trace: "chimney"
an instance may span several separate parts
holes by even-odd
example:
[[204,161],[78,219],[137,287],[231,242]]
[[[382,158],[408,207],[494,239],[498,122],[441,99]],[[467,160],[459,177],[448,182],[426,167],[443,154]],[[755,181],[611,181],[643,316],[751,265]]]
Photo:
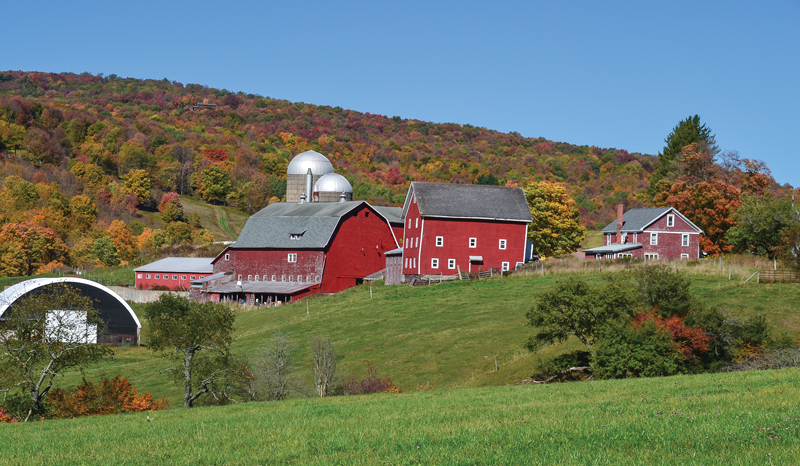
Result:
[[624,206],[621,204],[617,204],[617,213],[616,234],[617,244],[623,244],[623,240],[622,238],[621,231],[623,224],[623,212]]
[[306,186],[305,197],[308,202],[312,202],[313,198],[312,190],[313,188],[313,177],[311,169],[309,168],[306,175]]

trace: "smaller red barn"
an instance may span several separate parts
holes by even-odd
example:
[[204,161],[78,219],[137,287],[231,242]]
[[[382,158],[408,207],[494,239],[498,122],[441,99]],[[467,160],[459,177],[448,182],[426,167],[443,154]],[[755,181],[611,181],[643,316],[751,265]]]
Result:
[[403,275],[435,274],[452,275],[459,271],[477,272],[494,267],[508,270],[524,263],[528,224],[533,220],[522,188],[497,186],[412,182],[403,208],[404,228],[403,253]]
[[136,289],[150,290],[155,286],[173,291],[186,291],[190,289],[192,281],[209,276],[213,273],[212,258],[197,258],[169,257],[134,269]]
[[651,260],[666,259],[678,259],[695,260],[699,258],[699,236],[704,232],[674,208],[670,207],[646,208],[632,209],[623,214],[623,206],[619,205],[617,209],[617,219],[602,229],[605,245],[583,251],[587,258],[605,259],[630,258]]

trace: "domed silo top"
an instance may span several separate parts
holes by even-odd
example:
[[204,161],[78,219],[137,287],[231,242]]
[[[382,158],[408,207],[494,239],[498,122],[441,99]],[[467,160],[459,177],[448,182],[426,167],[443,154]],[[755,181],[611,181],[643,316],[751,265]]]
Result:
[[321,177],[314,186],[313,191],[316,192],[352,193],[353,189],[347,179],[341,175],[334,173],[330,173]]
[[287,171],[287,175],[306,175],[309,168],[314,176],[320,176],[333,173],[334,169],[327,157],[313,150],[308,150],[294,157],[289,163]]

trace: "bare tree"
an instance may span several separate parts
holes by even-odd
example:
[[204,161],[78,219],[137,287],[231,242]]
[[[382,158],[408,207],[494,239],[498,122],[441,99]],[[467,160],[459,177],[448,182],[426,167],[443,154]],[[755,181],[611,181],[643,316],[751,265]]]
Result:
[[10,304],[2,317],[0,332],[0,363],[6,392],[18,387],[30,397],[25,421],[37,419],[42,413],[41,402],[52,387],[55,377],[69,368],[81,367],[107,357],[113,356],[113,349],[96,343],[97,338],[103,331],[103,323],[91,299],[82,295],[77,289],[64,284],[54,284],[36,290],[30,294]]
[[251,363],[252,375],[254,379],[251,394],[257,399],[271,401],[284,400],[291,392],[300,390],[301,386],[300,382],[293,372],[296,368],[293,363],[294,359],[293,354],[297,348],[297,344],[290,340],[288,333],[276,332],[272,337],[268,339],[260,353]]
[[336,352],[329,336],[323,337],[317,333],[311,343],[314,361],[314,381],[317,393],[319,397],[326,397],[330,392],[336,372],[337,358]]

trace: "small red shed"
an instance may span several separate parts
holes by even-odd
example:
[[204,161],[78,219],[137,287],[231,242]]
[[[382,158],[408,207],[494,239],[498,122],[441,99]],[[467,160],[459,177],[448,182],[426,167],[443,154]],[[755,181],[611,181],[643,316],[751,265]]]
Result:
[[649,260],[668,259],[697,260],[700,253],[699,238],[703,231],[673,207],[644,208],[632,209],[623,214],[623,206],[619,205],[617,209],[617,219],[602,229],[604,236],[604,246],[583,250],[587,258],[603,259],[632,258]]
[[525,253],[528,224],[533,220],[522,188],[480,185],[470,185],[418,182],[412,182],[403,208],[404,229],[403,252],[403,275],[436,274],[452,275],[460,271],[478,272],[493,267],[509,270],[525,262]]

